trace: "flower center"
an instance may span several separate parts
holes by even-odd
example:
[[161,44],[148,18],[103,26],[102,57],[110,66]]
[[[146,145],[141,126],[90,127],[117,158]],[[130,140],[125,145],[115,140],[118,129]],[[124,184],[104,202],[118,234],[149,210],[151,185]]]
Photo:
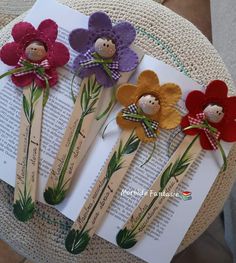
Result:
[[206,117],[209,121],[213,123],[217,123],[221,122],[222,118],[223,120],[224,115],[224,111],[223,107],[220,106],[216,104],[210,104],[203,110],[205,111],[203,111]]
[[137,104],[144,113],[148,115],[153,115],[157,113],[160,109],[160,102],[158,98],[152,95],[148,94],[146,95],[144,95],[139,99]]
[[94,48],[95,48],[95,52],[103,58],[111,58],[115,55],[116,51],[116,47],[112,40],[111,39],[103,38],[98,38],[95,43]]
[[36,62],[40,61],[46,57],[47,53],[46,49],[43,43],[39,41],[33,41],[27,46],[25,50],[25,54],[27,58],[34,62]]

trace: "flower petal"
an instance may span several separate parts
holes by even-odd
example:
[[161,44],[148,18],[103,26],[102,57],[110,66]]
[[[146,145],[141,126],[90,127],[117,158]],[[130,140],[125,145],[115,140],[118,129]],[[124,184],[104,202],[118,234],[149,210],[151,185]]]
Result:
[[128,48],[124,50],[123,50],[119,56],[119,70],[122,72],[128,72],[132,70],[137,67],[138,63],[138,57],[136,53],[132,50]]
[[236,140],[236,119],[229,121],[224,123],[220,130],[221,134],[220,136],[222,140],[223,140],[227,142],[235,142]]
[[212,150],[214,149],[209,140],[204,131],[200,131],[200,143],[203,149],[208,150]]
[[190,124],[188,118],[189,115],[187,115],[183,117],[180,124],[184,133],[188,135],[195,135],[199,133],[199,129],[193,128],[195,129],[191,129],[185,130],[183,129],[186,128],[190,126]]
[[220,80],[215,80],[211,82],[210,82],[206,88],[205,95],[209,98],[221,98],[219,99],[225,98],[227,97],[228,89],[226,83]]
[[55,41],[57,37],[58,31],[58,27],[56,23],[52,20],[51,19],[47,19],[43,21],[42,21],[38,27],[38,30],[44,37],[48,38],[51,42],[55,42]]
[[48,55],[48,58],[51,66],[53,67],[57,67],[64,66],[69,60],[70,56],[69,52],[67,48],[64,44],[57,42],[55,42],[55,43],[52,47]]
[[8,43],[3,46],[0,52],[0,56],[2,61],[6,64],[10,66],[16,66],[20,58],[22,52],[18,43],[14,42],[10,43]]
[[115,85],[116,81],[115,81],[109,77],[105,71],[103,70],[105,69],[103,69],[98,66],[96,67],[94,67],[94,74],[95,72],[97,82],[102,85],[102,86],[106,88],[109,87],[113,87]]
[[164,104],[169,106],[177,103],[179,100],[182,94],[182,92],[179,86],[173,83],[166,83],[160,87],[159,95],[160,97],[161,103],[165,103]]
[[79,72],[79,77],[82,78],[88,77],[94,74],[96,75],[96,79],[98,83],[102,85],[104,87],[110,87],[114,86],[115,82],[113,79],[111,79],[103,69],[98,66],[89,68],[81,68],[80,63],[85,58],[84,54],[80,53],[76,58],[73,63],[73,67],[75,71],[75,72]]
[[158,115],[158,120],[159,124],[162,129],[172,129],[176,127],[180,124],[181,118],[180,113],[175,109],[170,107],[162,106]]
[[36,31],[32,24],[31,24],[27,22],[19,22],[13,27],[12,32],[13,39],[17,42],[19,42],[28,35],[31,34],[35,34],[36,32]]
[[85,29],[76,29],[72,31],[69,36],[69,42],[71,46],[75,51],[84,53],[85,52],[87,51],[89,42],[89,31]]
[[[147,136],[143,127],[143,126],[140,125],[135,129],[137,137],[143,142],[155,142],[156,140],[156,138],[148,137]],[[157,132],[158,134],[158,131]]]
[[20,76],[16,76],[12,75],[12,81],[16,86],[21,87],[25,87],[31,84],[34,78],[34,74],[32,73],[31,73],[24,75]]
[[[56,85],[58,81],[58,74],[56,70],[54,69],[49,69],[51,70],[47,70],[46,73],[48,75],[52,78],[49,79],[49,86],[50,88]],[[35,79],[35,83],[36,83],[38,87],[45,88],[46,88],[46,82],[44,80],[40,79],[36,76]]]
[[136,34],[135,27],[134,29],[133,25],[128,22],[123,22],[119,23],[114,26],[113,25],[113,30],[116,36],[120,38],[120,41],[122,41],[122,46],[129,47],[127,46],[131,45],[134,40],[135,40]]
[[109,17],[109,16],[102,12],[94,12],[90,17],[88,22],[88,26],[89,30],[95,31],[103,29],[112,29],[112,23]]
[[225,109],[227,116],[226,115],[227,120],[229,119],[233,120],[231,119],[236,119],[236,96],[231,96],[233,97],[228,97],[225,103],[225,105],[226,109]]
[[116,97],[119,103],[121,103],[123,106],[127,107],[131,104],[135,102],[133,98],[133,95],[137,89],[138,88],[134,85],[130,84],[125,84],[123,85],[122,85],[118,88],[116,93]]
[[159,79],[157,75],[154,71],[148,70],[143,71],[141,74],[140,74],[138,78],[137,85],[146,86],[146,87],[154,85],[159,84]]
[[193,90],[195,91],[190,92],[187,97],[185,103],[186,107],[190,113],[202,112],[200,111],[202,111],[206,100],[205,95],[203,92],[197,90]]
[[121,129],[126,129],[131,130],[139,126],[140,124],[140,123],[132,121],[127,120],[122,117],[122,113],[121,112],[119,113],[118,114],[116,118],[116,121],[118,125]]

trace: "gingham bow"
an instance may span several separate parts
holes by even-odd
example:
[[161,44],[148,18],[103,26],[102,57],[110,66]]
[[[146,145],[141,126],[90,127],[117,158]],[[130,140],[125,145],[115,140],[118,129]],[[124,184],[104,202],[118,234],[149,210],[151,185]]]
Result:
[[80,65],[84,68],[89,68],[97,66],[101,66],[112,79],[117,80],[119,79],[121,75],[119,71],[119,62],[111,59],[104,59],[100,57],[94,52],[93,52],[90,50],[88,50],[85,54],[86,55],[83,55],[87,58],[80,62]]
[[16,76],[21,76],[26,75],[32,73],[36,74],[37,77],[42,80],[45,80],[45,78],[49,79],[51,78],[47,73],[46,75],[45,70],[50,68],[50,65],[47,59],[46,59],[39,63],[33,63],[23,58],[20,58],[18,62],[18,66],[23,68],[22,71],[12,74]]
[[154,132],[158,129],[158,122],[149,119],[145,116],[140,114],[138,110],[138,108],[135,104],[131,104],[126,108],[122,110],[122,115],[124,119],[137,122],[141,122],[142,125],[147,136],[147,137],[152,138],[154,138],[158,135]]
[[[197,115],[196,113],[196,118],[194,118],[190,116],[188,116],[188,118],[190,125],[198,125],[200,126],[196,128],[203,129],[208,139],[214,150],[218,149],[218,144],[217,142],[219,138],[220,134],[220,132],[214,128],[209,125],[206,121],[206,117],[204,113],[198,113]],[[202,128],[201,126],[202,124]],[[211,129],[212,128],[214,129]]]

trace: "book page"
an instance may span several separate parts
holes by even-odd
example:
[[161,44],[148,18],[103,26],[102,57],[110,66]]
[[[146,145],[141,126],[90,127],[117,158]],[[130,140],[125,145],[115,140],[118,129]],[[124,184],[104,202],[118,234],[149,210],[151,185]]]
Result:
[[[133,248],[128,251],[150,263],[156,263],[157,258],[163,263],[170,261],[197,213],[220,169],[222,162],[218,152],[202,152],[199,157],[191,168],[186,177],[178,187],[177,192],[187,190],[192,192],[192,200],[184,201],[175,197],[169,197],[158,217],[154,221],[141,241]],[[178,134],[179,128],[173,131],[161,132],[155,153],[149,163],[141,167],[153,149],[151,144],[142,145],[139,150],[123,181],[97,234],[107,240],[115,244],[116,235],[142,197],[143,193],[148,190],[152,183],[161,171],[169,158],[168,149],[174,134]],[[76,54],[70,48],[71,58],[69,65],[59,70],[59,83],[50,90],[50,96],[44,112],[42,131],[40,170],[38,194],[38,200],[44,202],[43,193],[49,172],[58,149],[70,115],[73,108],[73,104],[70,94],[70,83],[73,74],[70,69],[71,63]],[[120,135],[120,131],[113,119],[120,108],[117,104],[106,123],[110,122],[105,135],[105,140],[99,134],[83,161],[74,179],[71,190],[63,203],[56,207],[60,212],[72,220],[76,219],[108,156]],[[14,86],[8,78],[0,80],[0,167],[1,171],[0,178],[13,186],[15,185],[15,176],[16,158],[18,143],[20,112],[22,101],[22,90]],[[60,26],[58,39],[68,45],[68,34],[72,29],[80,27],[87,27],[88,18],[82,14],[58,3],[53,0],[38,0],[25,19],[37,26],[42,19],[50,18],[56,21]],[[135,83],[139,74],[145,69],[152,69],[157,73],[161,83],[173,82],[181,86],[183,93],[183,99],[178,106],[181,112],[185,113],[184,100],[188,92],[194,89],[203,90],[201,86],[166,64],[146,55],[130,81]],[[180,134],[175,139],[170,151],[173,152],[184,137]],[[0,73],[4,72],[9,68],[0,63]],[[227,154],[231,145],[224,143],[224,148]],[[80,80],[76,79],[75,88],[77,94]],[[207,167],[211,167],[211,173],[206,175]],[[66,20],[61,21],[62,16],[71,18]],[[105,102],[109,97],[109,92],[104,97]]]

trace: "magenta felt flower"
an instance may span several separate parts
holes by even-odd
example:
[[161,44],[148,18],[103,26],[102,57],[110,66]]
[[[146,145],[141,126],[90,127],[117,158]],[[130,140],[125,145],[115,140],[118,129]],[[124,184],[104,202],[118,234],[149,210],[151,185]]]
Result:
[[10,66],[14,66],[19,71],[12,74],[12,80],[15,85],[20,87],[24,87],[30,84],[33,80],[38,87],[47,87],[47,81],[50,87],[51,87],[57,83],[58,79],[56,68],[65,65],[69,59],[69,52],[65,45],[56,41],[58,32],[58,25],[53,21],[48,19],[41,22],[36,30],[29,22],[21,22],[15,25],[12,30],[12,36],[14,40],[13,42],[5,44],[2,48],[0,53],[1,59],[4,63]]
[[136,32],[133,26],[127,22],[122,22],[112,26],[112,23],[109,17],[105,13],[97,12],[90,16],[88,24],[88,29],[79,28],[74,30],[70,33],[69,40],[71,46],[75,51],[79,52],[79,54],[74,61],[73,66],[75,70],[81,78],[87,77],[95,73],[98,82],[105,87],[112,87],[118,80],[120,76],[120,72],[128,72],[134,69],[138,64],[138,55],[129,47],[135,39]]

